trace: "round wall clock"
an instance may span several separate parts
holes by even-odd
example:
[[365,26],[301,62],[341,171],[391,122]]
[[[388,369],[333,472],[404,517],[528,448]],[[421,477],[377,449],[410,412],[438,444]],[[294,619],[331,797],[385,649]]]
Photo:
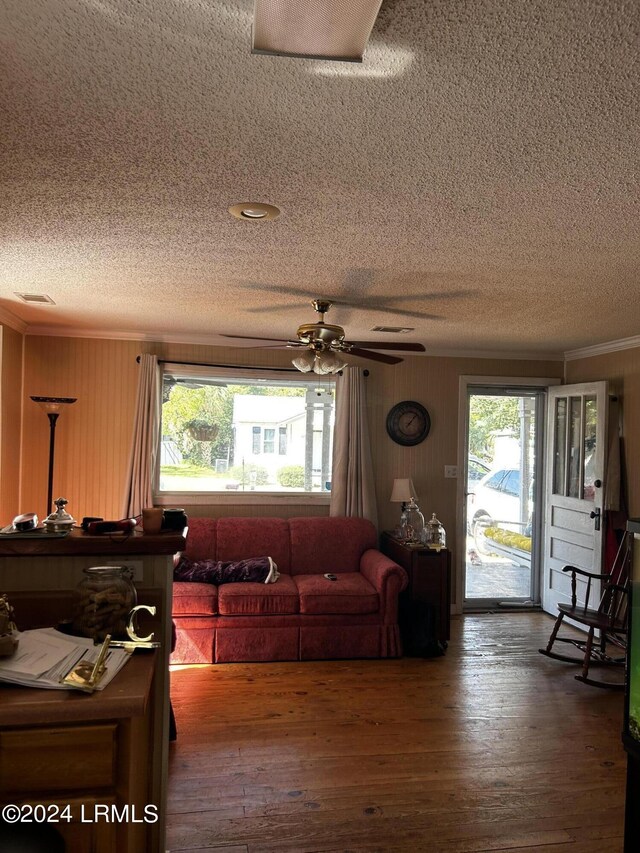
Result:
[[392,407],[387,416],[386,425],[387,431],[392,440],[399,444],[406,446],[411,446],[419,444],[428,436],[431,425],[430,417],[425,407],[416,401],[402,401]]

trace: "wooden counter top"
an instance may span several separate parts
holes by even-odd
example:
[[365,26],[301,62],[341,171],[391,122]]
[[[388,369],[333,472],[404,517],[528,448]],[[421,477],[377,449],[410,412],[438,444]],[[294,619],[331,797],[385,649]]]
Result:
[[74,690],[55,690],[21,687],[0,682],[0,728],[39,725],[45,726],[143,716],[149,698],[156,655],[155,651],[141,652],[137,651],[104,690],[89,694]]
[[0,556],[66,556],[141,554],[173,554],[184,549],[186,544],[187,527],[182,531],[167,531],[152,535],[136,530],[130,534],[117,533],[98,535],[89,535],[79,528],[74,528],[67,536],[54,538],[33,536],[22,538],[14,538],[7,536],[0,538]]

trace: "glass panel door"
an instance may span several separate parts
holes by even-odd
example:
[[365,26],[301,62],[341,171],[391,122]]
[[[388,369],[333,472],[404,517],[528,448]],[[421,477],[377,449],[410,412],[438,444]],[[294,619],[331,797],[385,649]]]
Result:
[[[469,387],[468,412],[465,605],[505,602],[529,602],[534,599],[534,557],[537,553],[536,479],[540,462],[539,446],[543,391],[535,389],[511,390],[492,387]],[[563,442],[562,431],[566,429],[566,408],[557,407],[558,439]],[[557,477],[564,482],[565,474],[561,464],[566,455],[564,451],[558,455]]]
[[[549,457],[545,465],[546,481],[544,537],[541,541],[541,587],[543,608],[555,616],[559,604],[571,601],[572,591],[567,575],[561,570],[569,564],[593,573],[601,573],[603,543],[601,517],[605,503],[605,450],[607,446],[608,392],[606,382],[591,382],[577,385],[550,387],[547,392],[549,404],[548,435]],[[586,581],[579,579],[576,592],[579,601],[584,600]],[[598,599],[596,584],[591,584],[591,601]]]

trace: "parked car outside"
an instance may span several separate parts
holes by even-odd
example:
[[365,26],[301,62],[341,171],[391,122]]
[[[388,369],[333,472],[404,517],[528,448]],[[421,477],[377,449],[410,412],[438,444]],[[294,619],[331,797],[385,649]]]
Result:
[[[521,474],[518,468],[502,468],[485,475],[470,491],[467,504],[467,518],[470,531],[475,533],[477,524],[480,523],[485,527],[494,525],[530,536],[529,524],[524,525],[521,521],[520,491],[521,487]],[[526,517],[530,518],[532,507],[530,494]]]
[[490,466],[478,457],[474,455],[469,455],[467,465],[467,492],[471,492],[476,484],[487,474],[490,472]]

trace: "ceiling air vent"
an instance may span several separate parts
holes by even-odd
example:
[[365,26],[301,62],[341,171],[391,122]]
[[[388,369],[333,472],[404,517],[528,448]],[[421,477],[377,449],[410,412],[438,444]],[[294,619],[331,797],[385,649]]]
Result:
[[15,295],[21,300],[26,303],[45,304],[56,304],[52,298],[44,294],[24,293],[15,292]]
[[375,326],[370,330],[375,332],[396,333],[400,334],[412,332],[416,329],[410,327],[402,327],[380,326]]

